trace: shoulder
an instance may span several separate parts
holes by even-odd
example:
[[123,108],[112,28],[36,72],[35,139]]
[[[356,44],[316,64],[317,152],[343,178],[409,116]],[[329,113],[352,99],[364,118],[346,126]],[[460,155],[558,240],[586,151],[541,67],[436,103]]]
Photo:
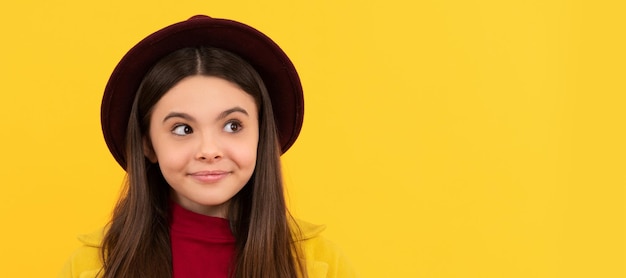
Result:
[[304,254],[310,278],[320,278],[325,277],[330,278],[335,277],[348,278],[357,276],[348,259],[344,254],[338,245],[322,236],[322,232],[326,229],[324,225],[317,225],[301,220],[295,220],[296,223],[299,228],[300,232],[296,232],[296,238],[300,243],[301,249]]
[[[304,256],[309,274],[309,278],[344,278],[357,277],[349,261],[338,246],[331,241],[323,237],[321,234],[325,229],[325,225],[317,225],[304,221],[296,220],[297,227],[296,232],[296,239],[299,243]],[[78,239],[83,245],[73,253],[65,265],[59,277],[60,278],[74,277],[79,278],[93,278],[98,277],[99,272],[102,267],[102,261],[100,255],[101,244],[105,230],[100,229],[92,233],[79,236]]]
[[61,278],[71,277],[82,278],[91,278],[98,277],[97,275],[102,267],[102,261],[100,255],[100,249],[101,243],[104,233],[104,229],[100,229],[92,233],[79,236],[78,239],[82,244],[69,258],[58,277]]

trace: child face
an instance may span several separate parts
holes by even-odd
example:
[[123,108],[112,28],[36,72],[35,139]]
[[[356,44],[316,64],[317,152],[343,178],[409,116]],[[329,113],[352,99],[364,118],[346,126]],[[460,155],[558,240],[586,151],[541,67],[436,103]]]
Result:
[[195,212],[211,216],[226,217],[226,206],[231,198],[243,188],[253,173],[255,166],[258,141],[258,111],[253,97],[234,84],[221,78],[202,76],[191,76],[182,80],[167,92],[154,106],[150,121],[149,135],[152,149],[146,141],[145,154],[151,161],[158,164],[165,179],[173,190],[174,200],[185,208]]

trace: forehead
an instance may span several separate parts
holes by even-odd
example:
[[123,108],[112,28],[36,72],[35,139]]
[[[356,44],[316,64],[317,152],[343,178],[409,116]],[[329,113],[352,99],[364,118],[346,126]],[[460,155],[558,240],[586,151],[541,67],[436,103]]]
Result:
[[254,98],[235,84],[222,78],[210,76],[198,76],[184,78],[164,94],[154,107],[154,113],[168,113],[172,111],[181,110],[177,112],[196,112],[202,114],[219,113],[226,109],[229,109],[235,106],[239,106],[245,109],[251,114],[257,115],[256,104]]

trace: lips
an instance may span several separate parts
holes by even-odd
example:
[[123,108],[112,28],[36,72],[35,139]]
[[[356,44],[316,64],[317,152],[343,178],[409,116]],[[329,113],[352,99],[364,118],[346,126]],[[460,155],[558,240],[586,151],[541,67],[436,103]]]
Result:
[[212,171],[203,171],[195,172],[188,174],[190,177],[199,182],[204,183],[215,183],[221,180],[231,174],[233,172],[227,171],[218,170],[214,170]]

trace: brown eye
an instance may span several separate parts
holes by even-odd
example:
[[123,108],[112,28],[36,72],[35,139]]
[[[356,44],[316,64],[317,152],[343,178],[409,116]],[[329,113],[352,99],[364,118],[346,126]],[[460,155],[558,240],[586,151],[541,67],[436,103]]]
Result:
[[235,121],[231,121],[231,122],[226,123],[223,130],[227,132],[232,133],[238,132],[241,128],[241,124],[240,123]]
[[174,133],[176,135],[182,136],[187,135],[193,133],[193,129],[190,126],[182,124],[180,125],[178,125],[173,128],[172,133]]

